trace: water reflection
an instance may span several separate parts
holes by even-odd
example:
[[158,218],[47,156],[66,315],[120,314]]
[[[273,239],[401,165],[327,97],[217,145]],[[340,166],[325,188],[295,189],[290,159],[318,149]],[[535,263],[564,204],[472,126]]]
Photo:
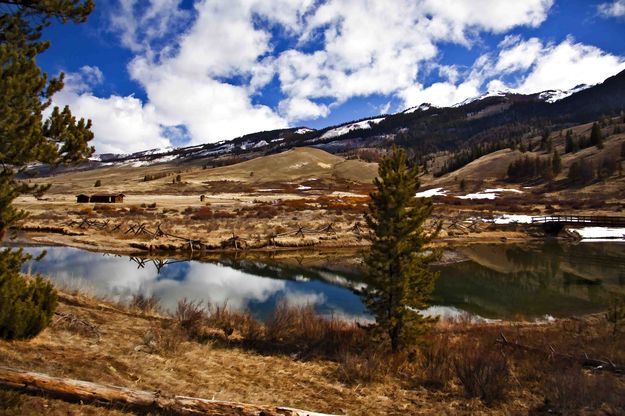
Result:
[[[226,303],[232,308],[249,310],[262,319],[283,299],[294,305],[313,305],[320,314],[337,316],[349,320],[365,321],[370,319],[358,296],[351,290],[352,284],[344,278],[345,286],[338,285],[341,275],[329,283],[318,276],[324,272],[329,278],[332,273],[305,268],[284,267],[258,262],[225,260],[220,262],[212,262],[143,259],[132,257],[99,254],[66,247],[47,247],[48,253],[41,262],[30,262],[26,267],[49,276],[62,285],[87,291],[100,296],[106,296],[118,301],[127,301],[136,293],[158,296],[165,309],[174,310],[178,300],[184,298],[209,302],[220,305]],[[38,254],[43,248],[25,248],[30,254]]]
[[[138,293],[159,296],[163,307],[172,310],[180,298],[208,301],[214,304],[228,303],[230,307],[248,310],[262,319],[284,298],[293,304],[314,305],[318,312],[347,319],[370,320],[369,316],[356,293],[366,287],[356,266],[337,267],[342,259],[331,259],[324,263],[312,265],[305,261],[280,262],[267,259],[263,261],[229,258],[211,262],[153,259],[99,254],[66,247],[50,247],[43,261],[25,266],[50,276],[57,282],[123,301]],[[435,267],[441,272],[433,297],[433,306],[428,313],[456,316],[466,312],[486,318],[541,318],[545,316],[567,316],[599,311],[615,296],[623,296],[625,292],[625,244],[584,244],[574,246],[546,244],[528,246],[496,245],[481,245],[457,249],[467,261]],[[34,255],[43,249],[33,247],[25,249]]]
[[438,268],[442,273],[434,293],[434,300],[486,317],[517,318],[529,318],[547,315],[558,316],[568,316],[600,311],[615,297],[623,297],[625,293],[625,245],[617,243],[609,244],[586,243],[577,245],[560,245],[551,242],[546,244],[521,246],[505,245],[484,245],[458,249],[469,261]]

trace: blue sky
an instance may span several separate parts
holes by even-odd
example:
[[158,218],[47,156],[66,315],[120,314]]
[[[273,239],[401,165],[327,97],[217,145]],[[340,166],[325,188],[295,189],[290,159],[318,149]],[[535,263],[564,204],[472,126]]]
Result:
[[96,9],[84,25],[52,25],[45,34],[53,46],[38,59],[48,73],[66,72],[66,88],[54,97],[57,105],[69,104],[75,114],[93,119],[96,152],[130,152],[152,148],[205,143],[228,139],[256,131],[299,126],[320,128],[382,113],[391,113],[426,102],[439,106],[450,105],[489,91],[505,89],[528,93],[552,89],[569,89],[579,84],[594,84],[625,69],[625,0],[594,1],[572,0],[324,0],[96,0]]

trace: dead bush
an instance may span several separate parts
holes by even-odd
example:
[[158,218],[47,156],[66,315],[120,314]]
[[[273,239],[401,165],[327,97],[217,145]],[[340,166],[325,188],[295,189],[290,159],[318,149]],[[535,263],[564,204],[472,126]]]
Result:
[[249,312],[243,312],[231,310],[225,302],[222,306],[209,306],[208,313],[207,324],[212,327],[221,329],[226,337],[230,337],[235,331],[243,338],[248,341],[255,341],[261,338],[262,334],[262,326],[258,321],[253,318]]
[[139,206],[133,205],[129,207],[129,214],[134,215],[141,215],[145,213],[145,210]]
[[96,204],[93,208],[93,210],[100,213],[104,213],[108,212],[116,210],[115,209],[115,207],[105,204]]
[[0,410],[14,410],[22,406],[22,396],[17,392],[12,390],[8,390],[0,389]]
[[549,366],[550,371],[543,376],[543,391],[545,398],[545,403],[540,410],[555,414],[579,414],[582,410],[587,414],[598,414],[601,410],[603,414],[625,414],[625,388],[622,381],[610,374],[594,374],[584,371],[578,365],[564,366]]
[[337,378],[343,383],[352,385],[359,384],[365,384],[382,381],[385,376],[388,369],[387,362],[384,358],[384,353],[375,350],[374,352],[360,353],[345,352],[340,355],[338,360],[336,372]]
[[284,302],[280,302],[276,307],[265,323],[265,342],[280,349],[299,352],[303,356],[324,356],[330,358],[336,358],[344,350],[354,351],[362,350],[367,343],[367,339],[365,331],[354,323],[350,323],[334,318],[327,318],[319,315],[312,306],[291,306]]
[[202,301],[189,301],[185,298],[178,301],[176,310],[174,314],[174,318],[180,328],[187,334],[190,339],[201,341],[205,341],[205,334],[203,329],[206,319],[206,310],[202,305]]
[[165,355],[174,355],[180,351],[180,347],[187,334],[179,327],[170,325],[162,327],[163,326],[153,325],[144,335],[142,341],[143,349],[150,353],[155,353]]
[[160,299],[155,295],[147,296],[143,294],[139,293],[132,296],[128,306],[132,310],[137,310],[145,314],[157,314],[161,312]]
[[448,383],[451,378],[452,369],[451,362],[449,337],[446,335],[436,335],[430,339],[420,348],[421,358],[420,362],[422,373],[422,383],[425,387],[437,389],[444,388]]
[[452,362],[455,373],[462,385],[465,393],[468,397],[477,398],[488,404],[505,399],[508,383],[509,373],[508,360],[494,344],[485,344],[477,340],[466,338],[455,350],[455,355]]

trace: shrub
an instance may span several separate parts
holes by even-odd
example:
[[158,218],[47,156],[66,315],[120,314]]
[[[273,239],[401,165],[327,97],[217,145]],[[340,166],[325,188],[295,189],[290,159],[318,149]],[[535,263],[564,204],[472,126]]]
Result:
[[200,340],[200,341],[204,339],[203,334],[203,328],[206,318],[206,309],[202,306],[202,302],[188,301],[185,297],[182,300],[178,301],[177,308],[175,312],[174,317],[178,325],[191,339]]
[[[543,391],[545,396],[544,410],[553,414],[563,414],[567,415],[580,414],[580,410],[586,412],[582,414],[623,414],[625,410],[625,390],[622,385],[615,377],[609,374],[585,374],[580,367],[575,366],[551,366],[549,373],[544,375]],[[600,411],[609,409],[612,411]]]
[[154,295],[148,296],[141,294],[134,294],[128,306],[132,309],[138,310],[144,313],[149,314],[160,313],[160,299]]
[[448,336],[441,335],[427,341],[425,345],[421,347],[421,352],[422,358],[421,365],[423,372],[423,383],[426,387],[437,388],[442,388],[446,386],[451,377],[451,358],[449,352],[450,345]]
[[96,181],[94,185],[94,187],[100,187],[102,184],[100,179],[96,180]]
[[468,397],[481,399],[485,403],[489,404],[505,398],[509,375],[508,362],[504,355],[492,345],[483,345],[474,341],[466,340],[470,342],[464,343],[457,349],[457,353],[453,360],[453,367],[457,376],[463,387],[465,393]]
[[51,283],[45,280],[41,276],[37,276],[32,280],[28,280],[20,275],[20,268],[23,262],[32,258],[28,255],[24,255],[22,250],[13,251],[8,249],[0,252],[0,269],[3,273],[0,277],[0,328],[0,338],[7,339],[25,339],[32,338],[48,326],[57,304],[57,294]]
[[207,322],[210,326],[221,329],[226,337],[230,337],[236,330],[244,338],[248,341],[255,341],[261,338],[262,334],[262,325],[252,317],[250,313],[234,311],[227,307],[227,302],[220,306],[209,306]]
[[365,384],[378,381],[381,381],[387,370],[387,361],[380,353],[375,351],[364,354],[356,354],[349,352],[345,352],[339,357],[337,371],[337,376],[340,381],[347,384]]
[[6,390],[0,389],[0,410],[14,410],[22,406],[22,396],[18,392],[11,390]]
[[174,326],[161,326],[153,325],[143,336],[142,343],[150,353],[159,353],[165,355],[175,355],[180,349],[181,344],[186,335],[181,328]]

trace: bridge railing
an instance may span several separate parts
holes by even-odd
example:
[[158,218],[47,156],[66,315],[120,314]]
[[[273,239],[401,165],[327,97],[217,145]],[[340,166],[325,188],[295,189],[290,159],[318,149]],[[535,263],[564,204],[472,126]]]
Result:
[[577,224],[594,226],[621,227],[625,227],[625,217],[601,216],[591,216],[569,215],[552,215],[550,216],[538,216],[530,218],[532,223],[544,224],[548,223],[571,224]]

